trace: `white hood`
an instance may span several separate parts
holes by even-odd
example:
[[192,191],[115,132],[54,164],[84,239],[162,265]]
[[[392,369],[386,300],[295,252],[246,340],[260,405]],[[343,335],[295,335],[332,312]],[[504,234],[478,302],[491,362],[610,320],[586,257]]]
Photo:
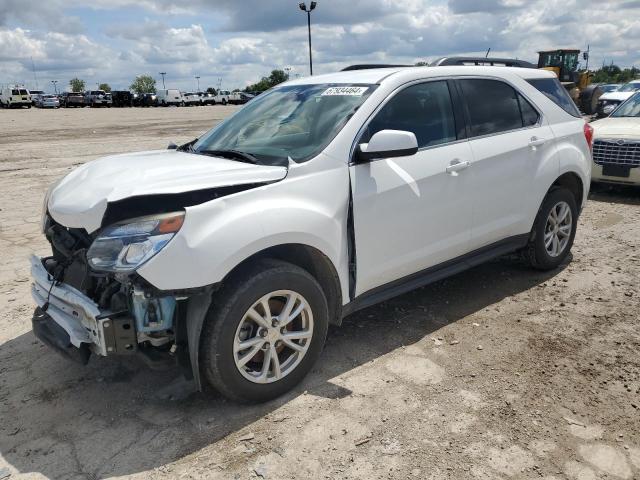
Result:
[[599,101],[607,101],[611,100],[615,101],[622,102],[626,100],[632,96],[635,92],[634,91],[628,92],[619,92],[616,91],[612,92],[605,93],[599,97]]
[[276,181],[285,178],[288,168],[280,166],[261,166],[215,157],[187,153],[174,150],[160,150],[125,154],[106,157],[84,164],[71,172],[50,190],[47,206],[50,214],[57,223],[70,228],[84,228],[91,233],[100,227],[108,203],[128,198],[153,194],[171,194],[244,184]]
[[632,138],[640,140],[640,117],[610,117],[593,122],[590,124],[594,129],[594,138]]

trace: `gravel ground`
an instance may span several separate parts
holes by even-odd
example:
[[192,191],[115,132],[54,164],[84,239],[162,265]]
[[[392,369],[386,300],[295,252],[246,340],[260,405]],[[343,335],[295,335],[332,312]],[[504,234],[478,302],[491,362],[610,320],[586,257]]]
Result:
[[315,370],[299,388],[284,398],[259,406],[237,406],[211,394],[186,394],[177,371],[152,371],[136,360],[92,359],[87,368],[66,362],[36,340],[29,329],[33,307],[29,292],[28,254],[48,252],[38,228],[44,188],[76,165],[106,154],[164,147],[171,141],[187,141],[233,111],[235,107],[0,111],[0,371],[0,479],[47,478],[72,479],[137,478],[400,479],[503,479],[640,479],[640,329],[638,325],[640,270],[640,190],[598,188],[582,215],[571,262],[550,274],[530,271],[516,258],[503,258],[348,317],[341,328],[331,328],[327,346]]

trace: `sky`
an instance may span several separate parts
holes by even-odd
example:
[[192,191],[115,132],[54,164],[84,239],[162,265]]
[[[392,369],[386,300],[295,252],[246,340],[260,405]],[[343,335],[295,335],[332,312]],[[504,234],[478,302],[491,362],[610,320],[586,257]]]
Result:
[[[114,89],[126,89],[138,74],[150,74],[162,85],[160,72],[166,72],[166,87],[188,91],[201,87],[243,88],[269,74],[271,70],[289,68],[291,77],[309,74],[306,15],[294,0],[94,0],[90,2],[75,0],[0,0],[0,84],[19,83],[34,88],[53,90],[52,80],[57,80],[59,90],[67,89],[69,80],[75,77],[84,79],[88,89],[106,81]],[[590,67],[612,62],[623,67],[640,66],[640,0],[597,1],[553,0],[318,0],[317,8],[312,13],[312,32],[314,73],[327,73],[357,63],[411,63],[434,60],[447,55],[484,55],[489,47],[493,56],[509,56],[536,62],[538,50],[557,48],[591,49]]]

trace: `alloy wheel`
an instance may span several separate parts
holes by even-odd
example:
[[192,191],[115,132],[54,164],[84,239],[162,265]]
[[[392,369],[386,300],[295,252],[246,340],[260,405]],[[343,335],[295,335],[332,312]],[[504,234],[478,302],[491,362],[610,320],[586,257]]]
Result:
[[544,243],[547,253],[552,257],[558,257],[565,249],[570,239],[573,226],[573,220],[570,206],[565,201],[560,201],[552,207],[547,219],[544,232]]
[[313,317],[311,309],[306,299],[298,293],[290,290],[279,290],[264,295],[249,308],[241,320],[235,333],[233,351],[235,364],[240,373],[247,379],[254,383],[263,384],[275,382],[290,374],[300,364],[311,344],[313,333]]

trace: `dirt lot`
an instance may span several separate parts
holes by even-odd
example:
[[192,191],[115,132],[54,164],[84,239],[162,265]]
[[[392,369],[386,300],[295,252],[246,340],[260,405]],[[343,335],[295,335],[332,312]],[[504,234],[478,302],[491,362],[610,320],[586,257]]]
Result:
[[151,371],[137,361],[92,360],[87,368],[66,362],[39,343],[29,331],[33,306],[29,295],[28,254],[48,252],[38,225],[45,186],[78,164],[111,153],[165,147],[169,141],[187,141],[232,111],[235,107],[202,107],[186,109],[125,109],[34,111],[0,111],[0,416],[0,479],[45,478],[76,479],[116,478],[259,478],[460,479],[471,478],[640,479],[640,223],[640,189],[602,189],[593,194],[581,219],[572,261],[554,273],[531,272],[514,258],[501,259],[349,317],[343,327],[330,330],[327,346],[316,369],[301,387],[286,397],[262,406],[237,406],[210,394],[183,395],[178,371]]

